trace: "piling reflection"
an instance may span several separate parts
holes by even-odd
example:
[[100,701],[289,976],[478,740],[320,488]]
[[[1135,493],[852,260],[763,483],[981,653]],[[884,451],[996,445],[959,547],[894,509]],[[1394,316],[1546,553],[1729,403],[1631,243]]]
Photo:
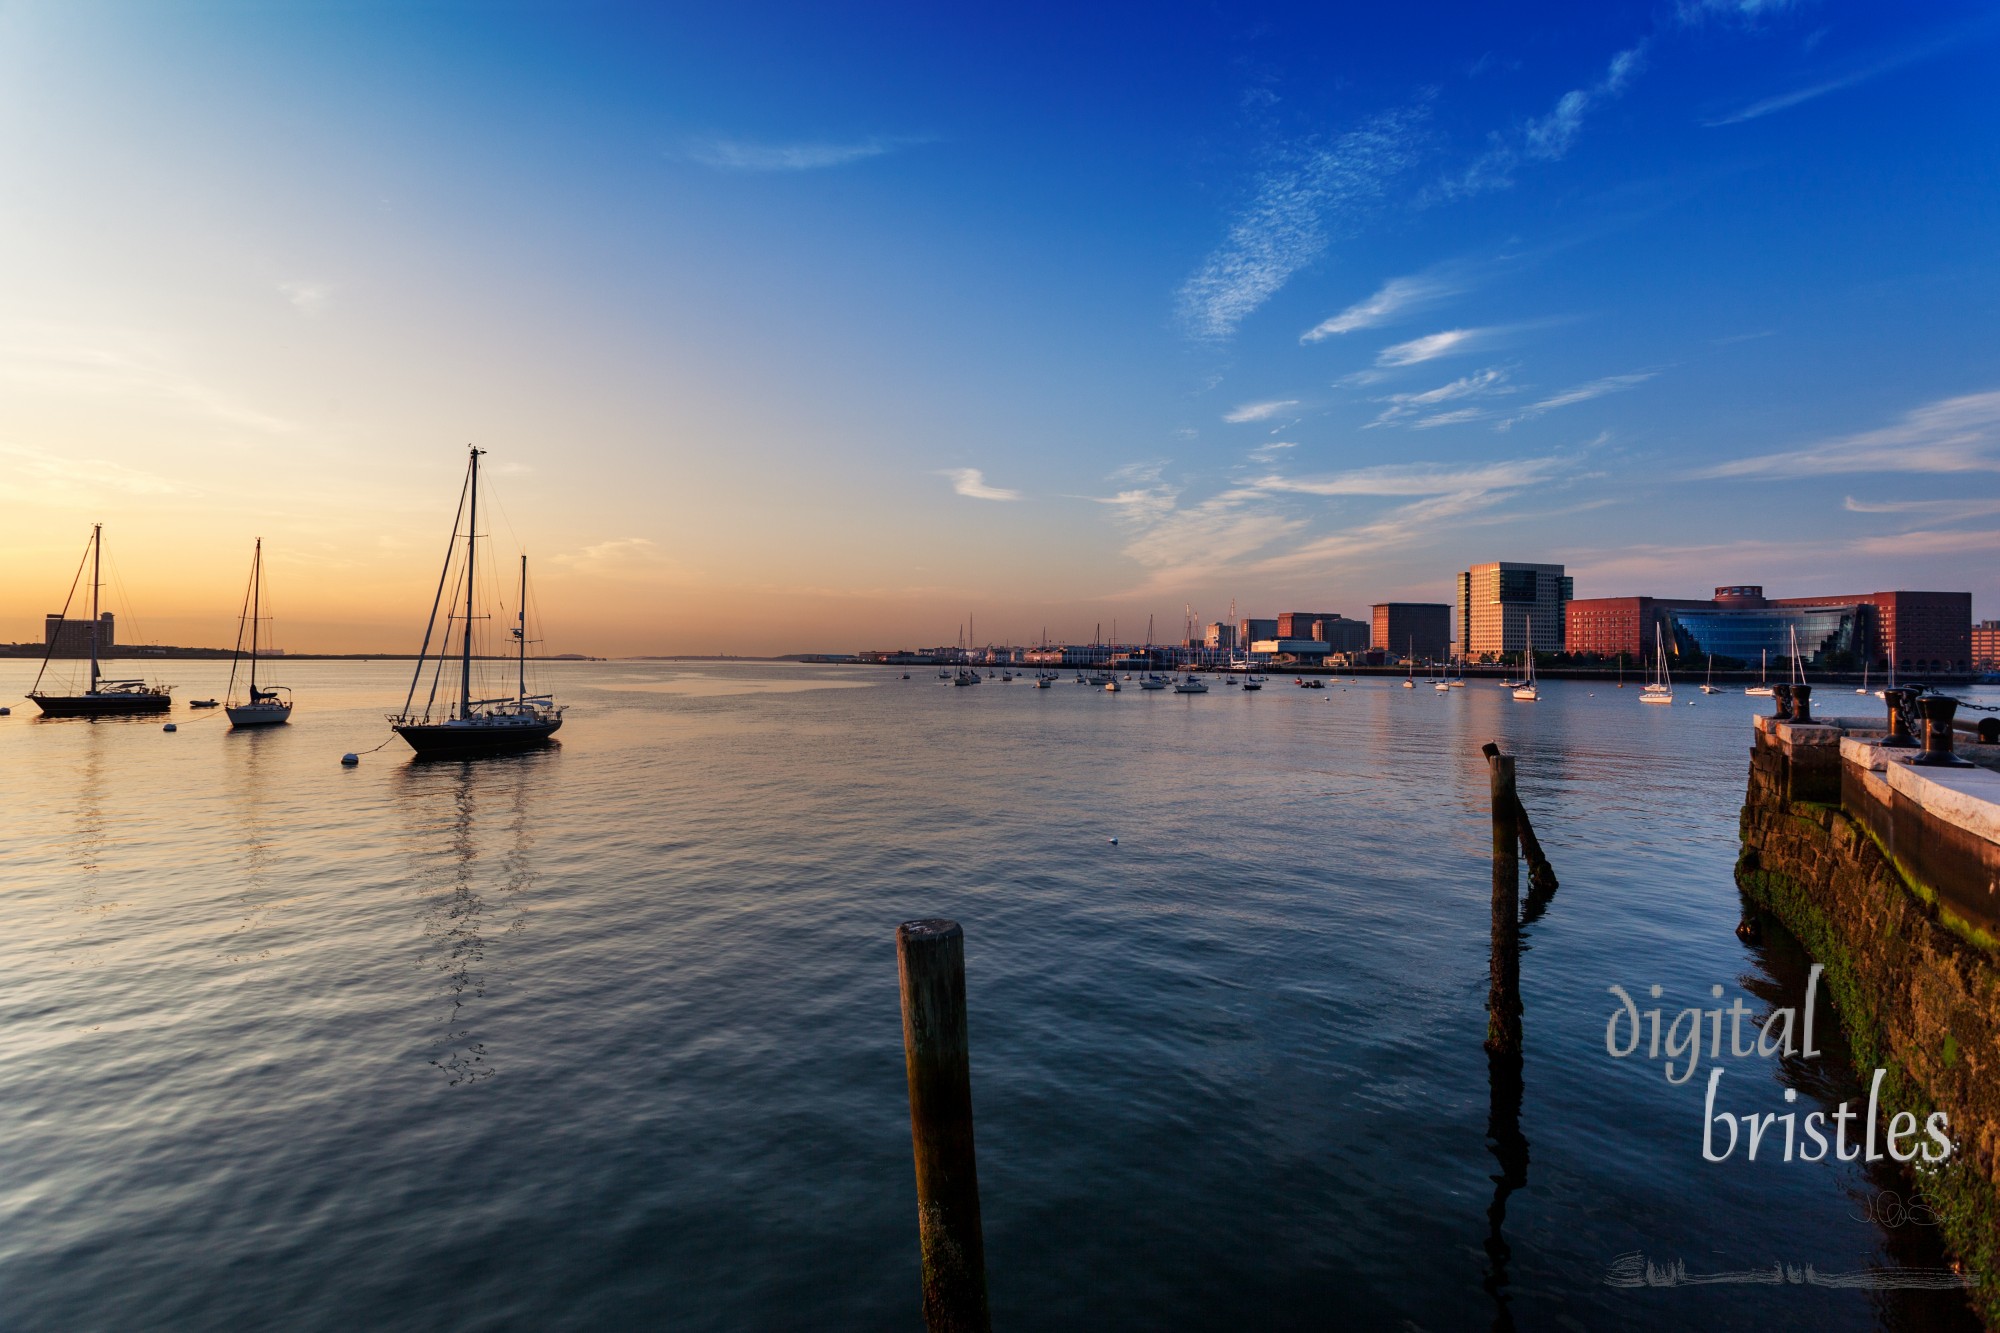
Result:
[[1492,1178],[1495,1190],[1487,1211],[1488,1231],[1484,1244],[1486,1264],[1482,1285],[1494,1304],[1494,1330],[1514,1330],[1508,1289],[1511,1252],[1504,1235],[1507,1202],[1512,1193],[1526,1186],[1530,1145],[1519,1124],[1524,1090],[1523,1061],[1520,1051],[1487,1051],[1489,1082],[1488,1148],[1500,1169]]
[[540,776],[554,750],[505,757],[407,765],[398,773],[402,809],[416,817],[409,838],[425,941],[417,957],[418,966],[436,974],[437,1032],[428,1061],[454,1086],[482,1080],[497,1072],[478,1008],[489,988],[488,951],[492,940],[526,928],[525,895],[536,879],[533,862],[534,826],[530,813]]

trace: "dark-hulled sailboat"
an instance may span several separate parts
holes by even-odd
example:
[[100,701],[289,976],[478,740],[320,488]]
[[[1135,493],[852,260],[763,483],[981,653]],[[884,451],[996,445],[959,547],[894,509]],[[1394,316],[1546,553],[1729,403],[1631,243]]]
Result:
[[[261,538],[257,538],[244,613],[239,619],[239,629],[227,698],[226,711],[233,728],[242,728],[285,724],[294,706],[288,687],[260,688],[257,676],[260,628],[266,617],[261,612]],[[244,660],[244,633],[247,626],[250,639],[248,657],[248,700],[239,704],[236,694],[237,673]]]
[[[57,693],[43,692],[42,683],[65,632],[53,633],[40,670],[28,696],[48,717],[89,717],[134,715],[170,711],[172,704],[169,688],[134,679],[112,680],[103,677],[100,670],[100,645],[101,545],[101,524],[94,525],[86,554],[91,576],[88,686],[82,693]],[[68,613],[82,575],[81,563],[60,617],[60,624],[68,625]]]
[[[512,634],[517,642],[517,689],[514,696],[473,699],[474,621],[485,618],[476,614],[475,591],[479,459],[484,451],[472,447],[458,516],[465,518],[465,558],[459,574],[464,590],[463,632],[459,655],[459,687],[457,703],[444,702],[441,715],[434,715],[453,613],[447,610],[445,633],[437,635],[439,611],[446,607],[445,590],[453,566],[459,532],[457,520],[404,711],[389,718],[393,728],[420,757],[467,757],[514,752],[544,745],[562,725],[564,709],[548,693],[529,694],[527,682],[526,557],[522,556],[519,595]],[[424,710],[416,711],[413,699],[428,662],[437,664]],[[441,650],[435,657],[429,652],[435,635]]]

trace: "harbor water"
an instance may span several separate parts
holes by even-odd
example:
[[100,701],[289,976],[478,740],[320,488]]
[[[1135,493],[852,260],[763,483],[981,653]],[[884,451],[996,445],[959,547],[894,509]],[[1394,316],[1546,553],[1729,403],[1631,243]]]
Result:
[[[1801,1006],[1809,962],[1780,930],[1745,945],[1732,875],[1753,714],[1772,701],[1682,688],[1675,707],[1640,707],[1636,683],[1546,681],[1536,705],[1482,682],[1445,693],[1389,680],[1190,695],[999,681],[948,689],[932,669],[705,663],[561,663],[543,675],[571,711],[555,748],[512,758],[418,764],[386,739],[408,664],[291,662],[270,673],[297,693],[291,725],[235,734],[215,712],[126,721],[41,721],[23,698],[35,663],[0,664],[0,863],[0,1328],[68,1329],[886,1329],[919,1327],[917,1229],[893,937],[902,919],[948,915],[964,924],[981,1199],[997,1328],[1562,1328],[1824,1330],[1973,1327],[1959,1295],[1780,1282],[1630,1287],[1607,1280],[1642,1260],[1698,1274],[1809,1266],[1822,1275],[1943,1265],[1933,1231],[1879,1206],[1896,1175],[1847,1161],[1703,1160],[1703,1082],[1606,1053],[1612,984],[1668,1007]],[[1483,1042],[1489,908],[1487,740],[1507,750],[1562,889],[1524,933],[1522,1142],[1501,1142]],[[1867,1096],[1820,995],[1821,1059],[1727,1060],[1728,1110],[1779,1111]],[[220,691],[227,662],[158,663],[182,700]],[[1816,711],[1880,711],[1837,690]]]

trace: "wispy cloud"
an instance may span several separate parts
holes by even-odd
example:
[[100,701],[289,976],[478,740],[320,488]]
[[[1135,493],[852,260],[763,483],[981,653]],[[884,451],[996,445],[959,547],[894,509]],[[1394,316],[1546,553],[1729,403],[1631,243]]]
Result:
[[1596,83],[1565,92],[1545,115],[1528,120],[1512,134],[1490,134],[1488,149],[1457,175],[1439,182],[1433,189],[1433,196],[1460,198],[1494,189],[1511,188],[1515,171],[1523,159],[1554,161],[1566,156],[1574,144],[1590,112],[1622,94],[1644,66],[1645,41],[1615,54]]
[[1191,336],[1208,340],[1225,340],[1298,271],[1318,258],[1335,238],[1348,232],[1363,212],[1380,200],[1390,179],[1409,168],[1416,159],[1424,111],[1417,107],[1384,112],[1328,144],[1291,149],[1260,179],[1251,199],[1230,224],[1226,238],[1182,285],[1178,300],[1181,322]]
[[295,280],[279,283],[279,291],[296,310],[308,316],[317,315],[323,310],[333,294],[332,286],[323,282],[304,280]]
[[1472,351],[1500,330],[1493,328],[1460,328],[1428,335],[1384,348],[1375,358],[1378,367],[1401,367]]
[[1958,473],[2000,471],[2000,390],[1941,400],[1910,411],[1899,423],[1881,429],[1832,439],[1800,449],[1743,458],[1696,472],[1695,477],[1708,479],[1749,476],[1792,476],[1849,473]]
[[1237,424],[1270,420],[1289,409],[1299,406],[1298,400],[1272,400],[1241,405],[1225,414],[1224,421]]
[[559,553],[552,557],[552,563],[572,572],[593,577],[635,579],[680,577],[685,572],[649,539],[635,537],[608,540],[583,547],[579,551]]
[[[1370,427],[1400,424],[1443,403],[1470,398],[1480,398],[1513,392],[1506,372],[1495,366],[1435,388],[1419,392],[1388,395],[1374,400],[1388,405],[1369,423]],[[1449,424],[1441,420],[1432,419],[1423,424]]]
[[1297,447],[1296,442],[1275,441],[1270,442],[1250,451],[1248,456],[1252,461],[1269,463],[1284,455],[1283,452]]
[[1939,521],[1958,521],[1971,518],[2000,515],[2000,499],[1967,499],[1949,498],[1929,500],[1863,501],[1848,495],[1843,506],[1848,512],[1867,514],[1922,514]]
[[1605,377],[1561,391],[1525,407],[1517,419],[1526,419],[1550,411],[1623,391],[1654,378],[1657,372],[1648,371]]
[[1881,557],[1897,557],[1969,554],[2000,550],[2000,530],[1918,530],[1896,534],[1867,537],[1855,543],[1853,548],[1863,554]]
[[1314,343],[1339,335],[1386,323],[1396,317],[1433,304],[1460,291],[1462,287],[1431,275],[1418,275],[1391,279],[1371,296],[1350,306],[1301,335],[1300,343]]
[[921,137],[874,136],[846,141],[761,142],[720,136],[694,140],[683,145],[677,155],[689,161],[721,171],[750,173],[812,171],[848,165],[930,141]]
[[1019,501],[1023,496],[1018,490],[995,487],[987,483],[981,470],[970,468],[947,469],[939,474],[951,478],[953,491],[962,496],[989,501]]
[[0,458],[6,461],[0,472],[0,495],[19,503],[73,506],[119,497],[184,496],[199,493],[182,483],[111,460],[60,455],[29,446],[0,445]]
[[[75,342],[55,331],[45,331],[32,340],[0,348],[0,380],[31,391],[69,395],[82,399],[138,399],[161,403],[199,417],[274,434],[294,432],[294,423],[259,411],[217,387],[176,368],[140,345],[144,340],[114,337]],[[112,345],[126,343],[131,350]]]
[[1857,86],[1940,53],[1958,42],[1967,33],[1962,29],[1955,29],[1945,35],[1908,47],[1874,63],[1754,102],[1728,114],[1701,122],[1706,127],[1713,128],[1743,123],[1786,110],[1821,97]]
[[1427,463],[1384,465],[1350,471],[1320,478],[1289,478],[1274,476],[1261,479],[1254,484],[1262,490],[1324,496],[1426,496],[1510,490],[1544,481],[1570,464],[1559,456],[1550,456],[1457,466]]

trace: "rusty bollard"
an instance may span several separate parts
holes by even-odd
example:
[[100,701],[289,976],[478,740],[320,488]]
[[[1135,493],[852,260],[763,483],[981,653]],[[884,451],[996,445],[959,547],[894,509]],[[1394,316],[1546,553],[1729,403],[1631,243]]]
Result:
[[1792,687],[1788,684],[1782,683],[1772,686],[1775,705],[1775,717],[1781,720],[1790,720],[1793,714],[1792,695]]
[[1921,701],[1925,719],[1924,752],[1908,762],[1914,765],[1942,767],[1973,767],[1971,763],[1953,753],[1953,720],[1959,701],[1940,695],[1930,694]]
[[977,1181],[969,1071],[969,1047],[962,930],[956,922],[939,918],[904,922],[896,932],[905,1054],[919,1212],[924,1317],[930,1333],[987,1333],[990,1328]]
[[1810,711],[1811,686],[1801,683],[1791,687],[1792,711],[1792,722],[1804,724],[1812,722]]

